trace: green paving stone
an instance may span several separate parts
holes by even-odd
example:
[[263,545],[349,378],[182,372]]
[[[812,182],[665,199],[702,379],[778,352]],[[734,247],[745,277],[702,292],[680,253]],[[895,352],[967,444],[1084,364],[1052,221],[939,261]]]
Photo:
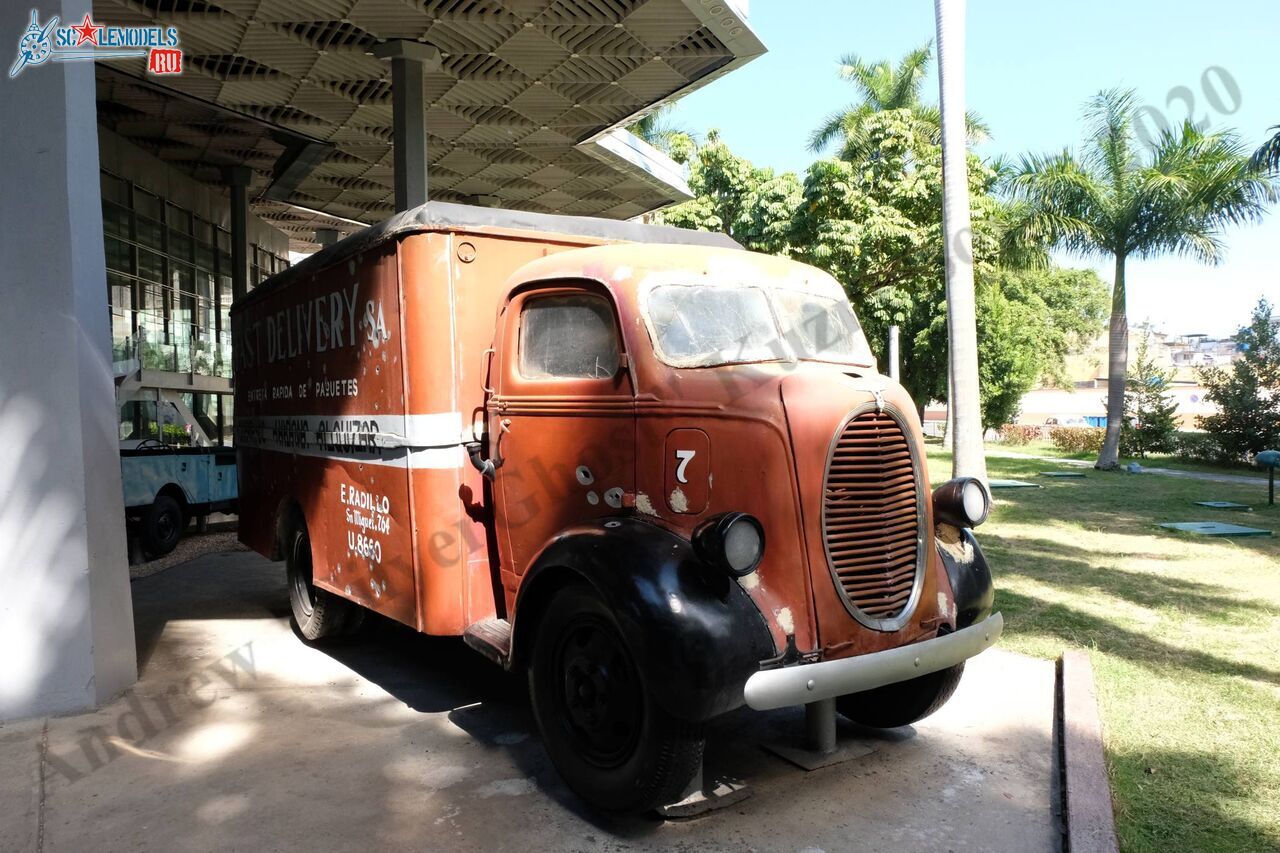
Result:
[[1040,472],[1041,477],[1042,476],[1057,478],[1065,478],[1078,479],[1087,477],[1085,473],[1072,471],[1055,471],[1053,472]]
[[1209,536],[1230,536],[1234,537],[1255,536],[1272,536],[1272,531],[1226,523],[1209,521],[1199,521],[1195,522],[1171,523],[1160,523],[1159,527]]
[[1244,511],[1252,511],[1252,507],[1248,505],[1227,501],[1196,501],[1195,504],[1206,507],[1218,509]]
[[1042,488],[1037,484],[1024,481],[999,479],[994,479],[989,481],[989,485],[991,489],[1000,489],[1005,488],[1009,489],[1028,488]]

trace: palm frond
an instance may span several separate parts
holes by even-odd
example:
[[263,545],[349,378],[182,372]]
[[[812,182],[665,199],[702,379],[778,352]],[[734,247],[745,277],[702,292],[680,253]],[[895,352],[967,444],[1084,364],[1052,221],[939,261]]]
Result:
[[1280,124],[1269,129],[1277,132],[1273,136],[1255,151],[1250,160],[1250,164],[1255,170],[1275,174],[1280,174]]
[[922,85],[933,55],[933,44],[931,39],[924,45],[906,54],[893,71],[893,77],[888,94],[891,108],[906,108],[919,104]]
[[1225,226],[1259,222],[1267,206],[1277,199],[1275,184],[1255,169],[1238,137],[1229,133],[1207,133],[1189,122],[1161,134],[1157,140],[1150,165],[1134,172],[1130,237],[1131,251],[1142,257],[1168,252],[1190,256],[1212,265],[1222,259],[1221,231]]
[[1133,124],[1134,105],[1136,96],[1133,90],[1110,89],[1102,91],[1087,101],[1084,111],[1087,131],[1085,162],[1092,169],[1108,175],[1115,190],[1122,191],[1125,178],[1137,164],[1137,154]]
[[970,144],[984,142],[990,139],[990,128],[977,112],[970,110],[965,113],[966,133],[967,139]]
[[853,104],[843,109],[830,113],[816,129],[811,133],[808,143],[809,150],[818,153],[828,148],[831,144],[845,135],[846,121],[848,116],[857,110],[860,105]]
[[887,62],[869,63],[854,54],[846,54],[839,61],[838,74],[840,78],[853,84],[865,102],[869,102],[881,108],[886,100],[886,80],[893,74]]
[[1109,250],[1109,239],[1100,225],[1108,220],[1104,201],[1105,189],[1090,171],[1067,150],[1055,155],[1028,155],[1004,182],[1008,195],[1021,212],[1010,225],[1013,240],[1059,246],[1080,255],[1101,255]]

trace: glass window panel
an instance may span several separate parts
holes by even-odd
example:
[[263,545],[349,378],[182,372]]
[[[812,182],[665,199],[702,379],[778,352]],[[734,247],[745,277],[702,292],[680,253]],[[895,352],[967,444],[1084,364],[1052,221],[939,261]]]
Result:
[[528,378],[610,378],[616,373],[619,363],[619,350],[612,310],[608,301],[600,297],[586,294],[537,298],[527,302],[521,314],[520,360],[521,374]]
[[131,214],[129,209],[104,199],[103,208],[103,225],[105,234],[117,236],[127,239],[131,237],[131,230],[130,226]]
[[104,199],[125,207],[129,207],[129,190],[128,183],[122,179],[102,171],[101,176],[102,195]]
[[213,247],[207,243],[197,241],[194,246],[194,260],[197,266],[202,269],[211,273],[215,270],[215,256]]
[[194,272],[192,267],[171,261],[170,283],[173,287],[184,294],[194,294],[195,288]]
[[134,309],[133,286],[133,280],[129,277],[108,271],[107,278],[110,296],[110,303],[112,310],[130,310]]
[[159,283],[165,281],[164,260],[160,254],[139,247],[137,251],[137,275],[146,281]]
[[197,216],[194,220],[194,226],[193,233],[198,241],[212,245],[214,241],[214,227],[212,223]]
[[663,285],[653,288],[648,297],[647,312],[659,354],[665,363],[678,367],[695,367],[779,359],[788,354],[780,339],[765,292],[758,288],[744,287]]
[[193,242],[190,236],[171,229],[169,233],[168,252],[171,256],[187,262],[193,261]]
[[783,333],[793,352],[800,358],[837,361],[869,361],[872,357],[859,324],[847,302],[797,291],[776,290],[773,295]]
[[165,229],[158,221],[139,215],[135,217],[136,239],[139,244],[157,250],[163,250]]
[[192,213],[172,204],[166,204],[166,224],[173,230],[183,234],[190,235],[192,228]]
[[222,426],[223,443],[229,446],[234,445],[234,397],[231,395],[221,395],[220,402],[221,406]]
[[216,231],[216,245],[223,253],[229,253],[231,249],[231,240],[229,231],[219,227]]
[[154,220],[159,221],[162,215],[162,204],[159,197],[135,186],[133,193],[133,207],[135,211]]
[[107,270],[130,274],[134,273],[133,260],[133,246],[115,237],[107,236],[104,242]]
[[157,313],[162,312],[164,305],[164,290],[161,284],[148,282],[141,289],[140,294],[141,298],[138,309]]

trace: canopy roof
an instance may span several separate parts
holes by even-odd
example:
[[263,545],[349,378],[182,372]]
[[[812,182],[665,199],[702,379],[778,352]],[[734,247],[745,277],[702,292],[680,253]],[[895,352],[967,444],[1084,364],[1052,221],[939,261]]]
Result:
[[[286,204],[365,223],[383,220],[394,211],[390,64],[371,55],[376,44],[396,38],[422,42],[440,50],[440,67],[426,74],[430,196],[447,201],[473,200],[542,212],[630,217],[687,197],[679,172],[655,150],[617,129],[665,101],[697,87],[763,53],[764,47],[732,3],[725,0],[94,0],[94,16],[98,23],[177,27],[184,56],[181,76],[147,76],[143,60],[113,61],[99,65],[99,116],[104,126],[203,180],[215,181],[221,165],[248,165],[255,171],[251,191],[261,216],[272,220]],[[303,232],[291,215],[274,219],[281,228]]]

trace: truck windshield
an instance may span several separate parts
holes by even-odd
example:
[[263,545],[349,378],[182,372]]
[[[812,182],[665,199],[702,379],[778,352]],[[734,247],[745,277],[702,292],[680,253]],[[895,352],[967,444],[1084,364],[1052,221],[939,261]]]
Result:
[[874,360],[857,319],[845,301],[796,290],[750,286],[732,287],[705,285],[659,285],[649,291],[645,309],[660,359],[673,367],[703,367],[750,362],[808,360],[871,364]]

